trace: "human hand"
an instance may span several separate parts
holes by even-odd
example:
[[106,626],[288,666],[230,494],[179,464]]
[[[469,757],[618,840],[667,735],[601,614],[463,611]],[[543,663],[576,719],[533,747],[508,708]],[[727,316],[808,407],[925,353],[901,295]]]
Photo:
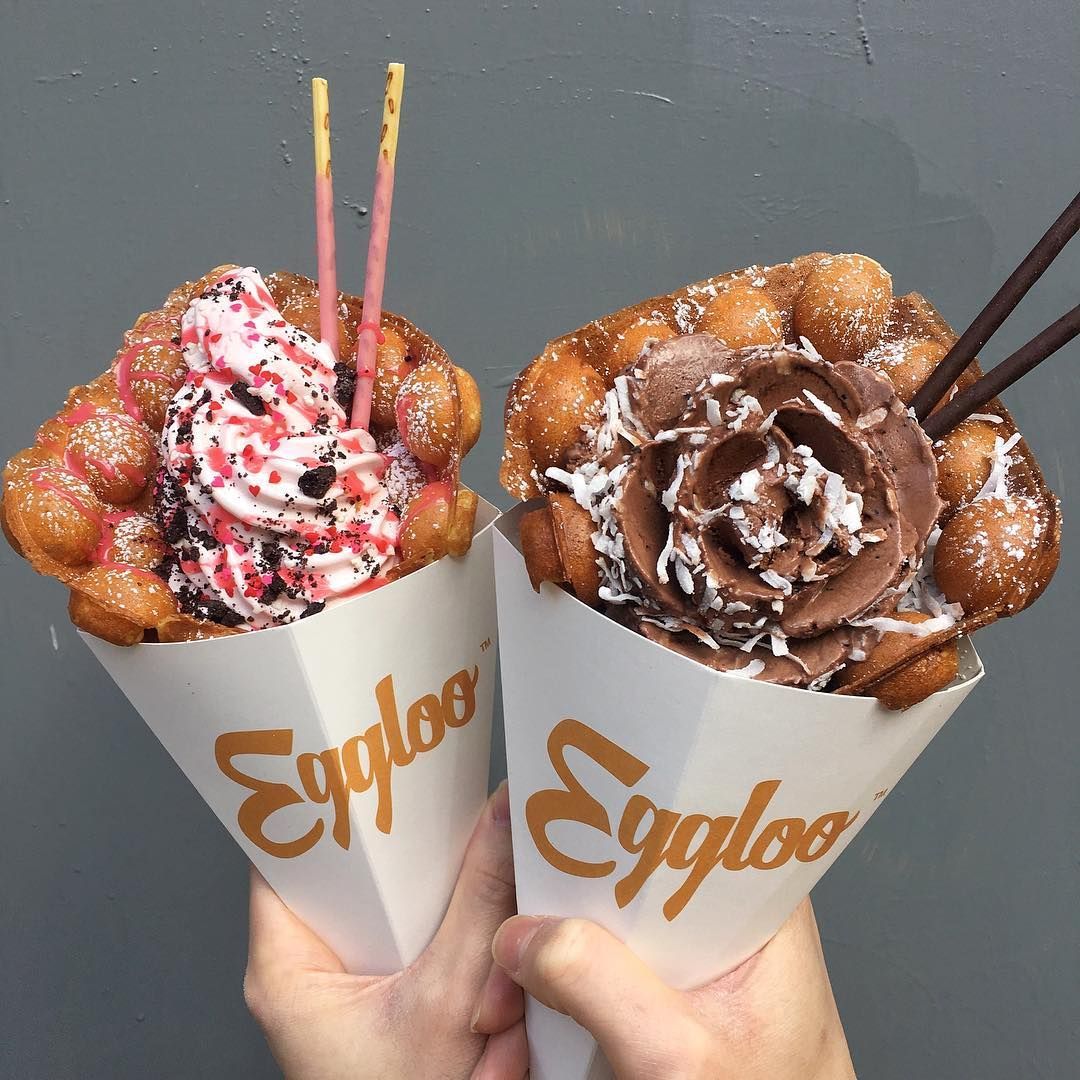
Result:
[[478,1075],[513,1077],[500,1062],[528,1060],[523,1031],[514,1028],[490,1039],[469,1029],[474,1006],[483,986],[521,995],[500,972],[492,978],[491,942],[497,927],[515,911],[508,796],[504,784],[490,799],[474,831],[447,914],[430,947],[405,971],[383,977],[346,974],[337,956],[286,907],[256,870],[251,879],[249,956],[244,986],[245,999],[288,1080],[385,1080],[398,1078],[452,1080]]
[[[619,1080],[851,1080],[855,1075],[827,972],[811,905],[808,898],[764,948],[729,974],[695,991],[678,992],[665,985],[624,945],[600,927],[585,920],[516,916],[500,927],[493,943],[493,957],[515,982],[547,1006],[572,1017],[595,1036]],[[522,1004],[490,979],[476,1013],[475,1028],[507,1038],[521,1026]],[[507,1076],[520,1077],[527,1066],[526,1057],[509,1058]],[[513,1035],[512,1051],[520,1055],[521,1035]]]

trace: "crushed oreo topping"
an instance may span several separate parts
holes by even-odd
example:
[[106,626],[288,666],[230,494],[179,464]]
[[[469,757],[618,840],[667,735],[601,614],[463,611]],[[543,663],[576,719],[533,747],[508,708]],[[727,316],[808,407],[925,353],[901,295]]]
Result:
[[260,544],[260,554],[263,563],[268,570],[273,570],[280,566],[284,555],[284,550],[280,544],[274,541],[265,541]]
[[241,615],[230,608],[220,600],[203,597],[194,603],[189,613],[198,618],[205,619],[227,627],[236,627],[243,624],[245,620]]
[[266,412],[266,403],[260,398],[252,393],[246,383],[242,380],[238,380],[230,386],[230,391],[234,398],[255,416],[263,416]]
[[304,495],[314,499],[322,499],[327,493],[337,477],[337,471],[335,466],[327,464],[306,471],[300,477],[298,483],[299,489]]
[[356,385],[356,369],[341,360],[334,365],[334,372],[336,376],[336,382],[334,394],[337,402],[348,416],[351,412],[351,407]]

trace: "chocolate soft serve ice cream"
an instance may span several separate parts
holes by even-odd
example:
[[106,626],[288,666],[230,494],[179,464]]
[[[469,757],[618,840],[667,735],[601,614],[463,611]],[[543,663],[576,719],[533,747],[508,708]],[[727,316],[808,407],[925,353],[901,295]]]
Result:
[[587,433],[564,469],[549,469],[547,477],[564,485],[593,518],[600,576],[599,597],[617,617],[647,636],[715,668],[786,684],[819,688],[849,659],[863,659],[901,603],[915,606],[910,592],[941,509],[932,446],[884,376],[852,362],[827,363],[807,344],[728,349],[711,334],[692,334],[654,343],[618,377],[606,395],[599,424]]

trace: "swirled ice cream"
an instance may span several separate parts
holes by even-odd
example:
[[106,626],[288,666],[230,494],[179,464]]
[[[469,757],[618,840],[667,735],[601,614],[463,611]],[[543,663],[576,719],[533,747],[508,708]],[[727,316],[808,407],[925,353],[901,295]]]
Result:
[[655,344],[613,382],[599,426],[572,456],[568,470],[548,469],[547,477],[563,484],[592,516],[601,577],[600,598],[638,631],[715,667],[792,685],[819,687],[849,659],[860,659],[877,639],[915,580],[940,511],[932,446],[885,378],[854,362],[828,363],[806,346],[787,345],[729,350],[710,335],[695,333]]
[[189,373],[168,409],[162,437],[162,467],[157,488],[157,511],[164,538],[172,550],[161,569],[185,613],[226,625],[259,628],[291,622],[383,583],[398,558],[399,514],[385,480],[388,462],[367,431],[348,429],[346,413],[335,398],[335,358],[329,347],[284,320],[257,270],[231,269],[191,302],[181,322],[181,348]]

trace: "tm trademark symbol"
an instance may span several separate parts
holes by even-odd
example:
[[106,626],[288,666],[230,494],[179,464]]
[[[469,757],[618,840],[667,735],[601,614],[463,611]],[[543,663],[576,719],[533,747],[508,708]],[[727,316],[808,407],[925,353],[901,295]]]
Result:
[[492,643],[491,638],[487,638],[481,642],[480,647],[481,651],[485,652],[491,647]]
[[888,788],[879,791],[874,794],[873,799],[875,801],[882,799],[888,792]]

